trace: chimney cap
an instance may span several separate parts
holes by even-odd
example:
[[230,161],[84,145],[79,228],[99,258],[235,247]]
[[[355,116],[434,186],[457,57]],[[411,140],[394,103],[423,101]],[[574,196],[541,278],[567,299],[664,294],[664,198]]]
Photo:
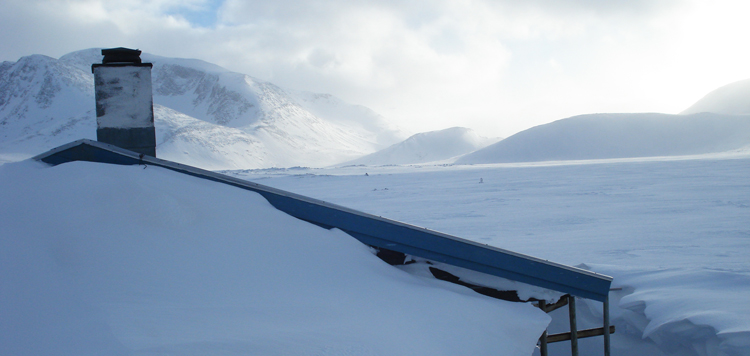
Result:
[[142,62],[140,57],[141,51],[136,49],[132,49],[121,47],[117,47],[119,48],[102,49],[101,52],[104,57],[102,61],[103,64],[114,63],[130,63],[141,64]]

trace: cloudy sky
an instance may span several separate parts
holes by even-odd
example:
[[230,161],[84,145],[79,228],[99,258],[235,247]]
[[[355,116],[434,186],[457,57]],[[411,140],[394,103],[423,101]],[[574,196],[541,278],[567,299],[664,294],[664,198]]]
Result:
[[489,136],[506,136],[530,127],[574,115],[599,112],[652,112],[679,113],[711,90],[734,81],[750,78],[750,20],[750,2],[742,0],[329,0],[312,1],[288,0],[260,1],[238,0],[4,0],[0,1],[0,60],[15,61],[23,55],[40,54],[57,57],[72,51],[94,47],[129,47],[164,56],[202,59],[287,88],[334,94],[349,102],[368,106],[413,133],[464,125]]

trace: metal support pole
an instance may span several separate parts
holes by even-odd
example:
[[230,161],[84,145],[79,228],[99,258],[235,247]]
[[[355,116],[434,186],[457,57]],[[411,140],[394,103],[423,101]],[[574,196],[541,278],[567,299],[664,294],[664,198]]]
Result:
[[[540,355],[543,356],[548,356],[547,342],[547,338],[548,334],[547,330],[545,329],[540,339]],[[539,302],[539,307],[542,311],[546,313],[546,301],[542,300],[540,301]]]
[[607,297],[603,303],[603,311],[604,343],[604,356],[610,356],[610,326],[609,303],[609,298]]
[[578,356],[578,338],[577,333],[576,314],[575,297],[571,295],[569,297],[569,314],[570,326],[571,340],[570,338],[571,346],[571,352],[572,356]]

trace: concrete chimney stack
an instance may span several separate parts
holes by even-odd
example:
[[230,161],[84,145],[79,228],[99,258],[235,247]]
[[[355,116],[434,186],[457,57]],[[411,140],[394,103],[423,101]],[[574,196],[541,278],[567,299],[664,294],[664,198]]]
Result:
[[150,156],[156,156],[156,143],[154,122],[151,74],[152,63],[142,63],[140,56],[142,51],[124,48],[102,49],[103,60],[101,64],[92,64],[92,70],[94,74],[97,123],[97,140],[106,143]]

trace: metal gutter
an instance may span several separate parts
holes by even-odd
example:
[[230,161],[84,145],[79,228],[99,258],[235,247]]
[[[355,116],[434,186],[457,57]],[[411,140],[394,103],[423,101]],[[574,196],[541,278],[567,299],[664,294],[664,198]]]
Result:
[[85,161],[126,165],[146,164],[161,167],[200,178],[219,182],[259,193],[278,209],[298,218],[325,228],[338,228],[368,245],[395,251],[457,266],[585,298],[603,302],[607,299],[612,277],[475,242],[439,232],[374,215],[293,193],[186,165],[143,155],[101,142],[83,139],[59,147],[32,158],[53,165],[76,161]]

